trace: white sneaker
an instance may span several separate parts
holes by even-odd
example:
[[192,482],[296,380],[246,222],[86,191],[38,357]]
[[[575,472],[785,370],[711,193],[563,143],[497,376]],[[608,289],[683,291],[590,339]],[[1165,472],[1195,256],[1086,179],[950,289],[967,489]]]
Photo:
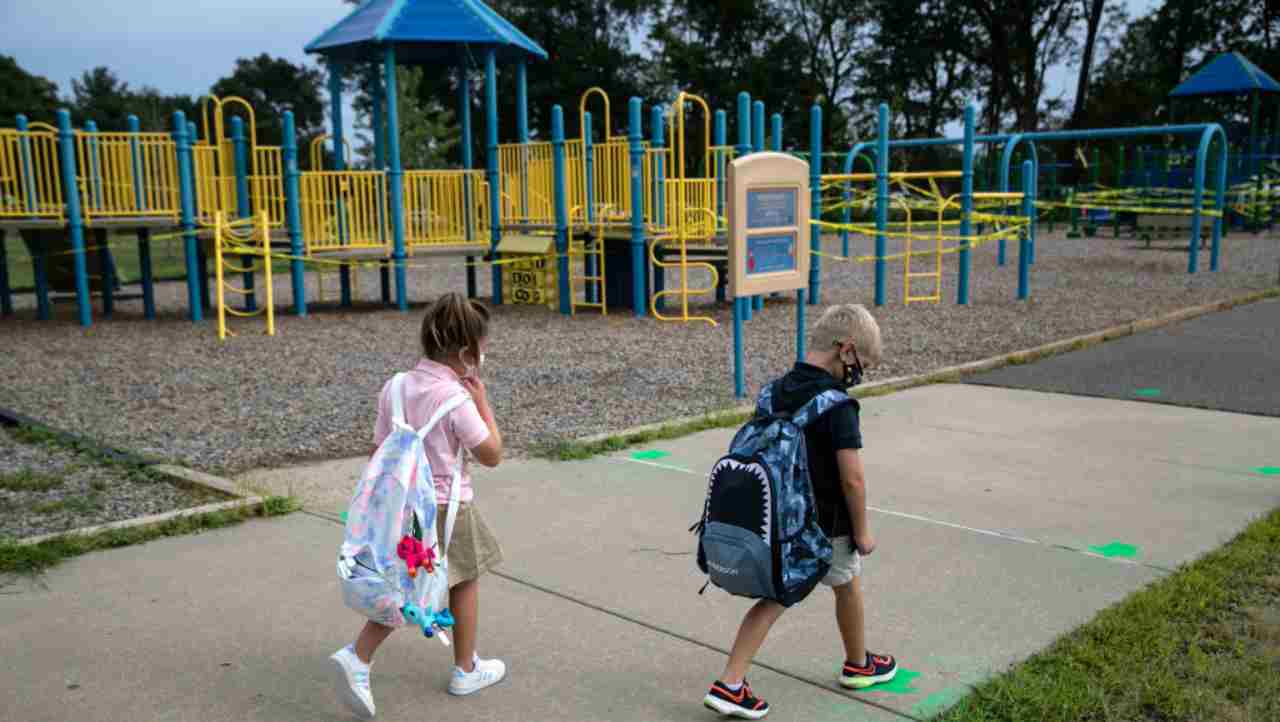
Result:
[[506,677],[506,665],[498,659],[482,660],[476,654],[473,664],[473,670],[468,673],[455,665],[448,689],[449,693],[455,695],[469,695],[499,682]]
[[362,662],[355,653],[353,647],[347,646],[334,653],[330,658],[334,664],[336,687],[340,700],[346,704],[356,716],[362,719],[373,719],[376,711],[370,688],[369,679],[370,666]]

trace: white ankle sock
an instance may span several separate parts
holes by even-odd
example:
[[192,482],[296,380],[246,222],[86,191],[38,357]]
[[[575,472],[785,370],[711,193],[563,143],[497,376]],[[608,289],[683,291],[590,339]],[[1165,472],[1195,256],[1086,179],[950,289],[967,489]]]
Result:
[[725,686],[731,691],[736,693],[736,692],[740,691],[743,686],[744,682],[742,681],[735,684],[731,684],[725,683]]

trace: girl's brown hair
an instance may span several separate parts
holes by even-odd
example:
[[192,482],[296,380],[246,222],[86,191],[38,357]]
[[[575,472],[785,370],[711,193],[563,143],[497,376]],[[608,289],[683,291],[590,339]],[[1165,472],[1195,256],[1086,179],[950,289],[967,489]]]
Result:
[[461,352],[468,350],[478,355],[480,341],[487,337],[490,313],[483,305],[467,299],[458,293],[448,293],[436,299],[427,309],[421,327],[421,343],[424,356],[435,361],[444,361]]

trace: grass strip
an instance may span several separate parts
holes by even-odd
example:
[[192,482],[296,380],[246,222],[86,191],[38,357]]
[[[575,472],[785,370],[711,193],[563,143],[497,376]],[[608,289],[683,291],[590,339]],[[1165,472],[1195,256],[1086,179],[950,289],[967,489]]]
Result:
[[1251,524],[1231,542],[1126,598],[1007,672],[980,684],[966,697],[936,719],[945,722],[1036,720],[1146,721],[1217,720],[1280,720],[1280,512],[1279,508]]

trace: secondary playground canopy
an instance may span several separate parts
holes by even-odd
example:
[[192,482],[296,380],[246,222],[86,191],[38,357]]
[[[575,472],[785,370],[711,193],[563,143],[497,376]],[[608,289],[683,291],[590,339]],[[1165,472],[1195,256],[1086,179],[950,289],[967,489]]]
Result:
[[539,45],[479,0],[369,0],[304,47],[306,51],[339,60],[380,60],[386,44],[396,45],[398,62],[416,64],[445,63],[455,61],[458,46],[465,45],[493,48],[502,60],[518,60],[530,56],[546,61],[548,54]]
[[1219,96],[1249,94],[1254,92],[1267,93],[1280,93],[1280,84],[1237,51],[1220,55],[1170,92],[1169,97]]

